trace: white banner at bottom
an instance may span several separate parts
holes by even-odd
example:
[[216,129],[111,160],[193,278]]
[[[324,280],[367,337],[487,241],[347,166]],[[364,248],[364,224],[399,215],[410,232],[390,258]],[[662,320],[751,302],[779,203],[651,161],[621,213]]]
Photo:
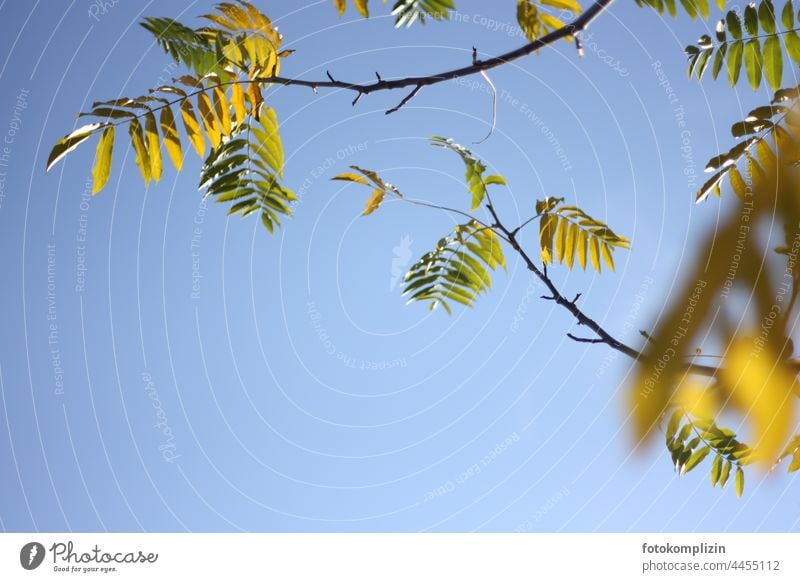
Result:
[[0,581],[74,580],[81,581],[240,580],[354,582],[399,581],[430,582],[457,581],[611,580],[625,582],[629,580],[751,582],[800,580],[800,534],[366,534],[102,534],[17,533],[0,535]]

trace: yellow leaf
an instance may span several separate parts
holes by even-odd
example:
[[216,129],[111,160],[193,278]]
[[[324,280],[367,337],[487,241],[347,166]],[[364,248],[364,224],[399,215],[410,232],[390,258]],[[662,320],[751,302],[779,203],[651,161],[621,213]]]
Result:
[[224,90],[218,86],[214,88],[214,110],[218,120],[220,121],[220,130],[223,136],[230,136],[232,128],[232,124],[229,105]]
[[577,225],[573,223],[570,223],[568,228],[565,249],[565,259],[567,267],[571,270],[573,266],[579,229]]
[[785,447],[794,425],[793,413],[795,376],[782,362],[769,344],[760,343],[750,338],[739,337],[733,339],[729,347],[721,373],[725,388],[729,391],[732,401],[752,425],[754,441],[753,445],[754,457],[769,466],[776,460]]
[[251,113],[254,118],[258,119],[261,106],[263,99],[259,85],[253,81],[248,84],[246,94],[251,106]]
[[148,153],[142,135],[142,129],[138,119],[132,119],[129,125],[129,132],[136,155],[135,163],[138,167],[146,185],[148,185],[151,179],[151,168]]
[[545,214],[540,221],[540,245],[542,262],[546,264],[553,262],[553,240],[558,218],[556,215],[550,214]]
[[730,170],[729,174],[731,185],[735,193],[740,199],[745,200],[749,192],[749,188],[743,177],[737,168],[735,166]]
[[106,184],[110,174],[115,128],[112,124],[104,130],[97,145],[95,160],[92,172],[93,178],[93,186],[92,195],[97,194]]
[[764,190],[767,184],[767,177],[764,171],[755,159],[750,153],[746,154],[747,160],[747,166],[748,172],[752,186],[753,193],[756,195],[765,193]]
[[539,0],[540,4],[551,6],[558,9],[571,11],[575,14],[581,13],[581,6],[574,0]]
[[777,169],[777,160],[774,153],[765,140],[761,139],[756,145],[756,152],[761,165],[767,176],[774,176]]
[[788,132],[780,126],[776,125],[773,130],[773,138],[779,153],[780,163],[787,165],[796,162],[800,156],[800,152],[798,152],[798,144]]
[[615,268],[613,258],[611,251],[611,247],[605,243],[601,243],[600,247],[602,256],[604,260],[612,272]]
[[213,148],[217,148],[220,143],[220,133],[218,123],[215,115],[212,109],[211,102],[208,96],[205,92],[199,93],[197,102],[199,111],[206,133]]
[[340,16],[343,15],[346,9],[346,0],[334,0],[334,4]]
[[200,157],[204,157],[205,153],[205,144],[198,120],[195,115],[194,110],[190,101],[187,99],[181,103],[181,113],[185,128],[190,142]]
[[379,208],[384,199],[385,194],[385,190],[374,189],[371,197],[367,200],[365,209],[363,215],[368,215],[372,213]]
[[595,237],[590,237],[590,257],[593,268],[599,273],[603,270],[601,268],[600,257],[600,245],[599,240]]
[[159,181],[162,174],[162,159],[160,147],[161,146],[157,127],[156,119],[152,111],[146,113],[145,122],[145,133],[147,141],[147,146],[150,165],[150,170],[151,178],[155,181]]
[[363,18],[369,18],[368,5],[367,7],[368,0],[354,0],[354,5],[355,3],[356,8]]
[[50,153],[46,167],[47,172],[61,159],[90,137],[98,129],[109,125],[109,123],[93,123],[81,127],[59,140],[55,145]]
[[247,114],[245,103],[245,95],[240,83],[236,83],[232,85],[231,94],[231,102],[233,106],[237,122],[240,125],[245,122]]
[[581,230],[578,236],[577,244],[577,248],[579,263],[584,271],[586,267],[587,251],[587,244],[588,234],[585,230]]
[[369,185],[369,183],[364,177],[357,175],[353,173],[345,172],[331,178],[331,180],[349,181],[365,185]]
[[569,226],[569,222],[565,218],[560,218],[558,222],[558,226],[555,238],[555,250],[556,260],[563,263],[565,243],[566,245],[567,230]]
[[170,107],[165,107],[161,110],[160,119],[160,123],[165,147],[172,162],[177,171],[181,171],[183,159],[182,150],[179,136],[172,111]]

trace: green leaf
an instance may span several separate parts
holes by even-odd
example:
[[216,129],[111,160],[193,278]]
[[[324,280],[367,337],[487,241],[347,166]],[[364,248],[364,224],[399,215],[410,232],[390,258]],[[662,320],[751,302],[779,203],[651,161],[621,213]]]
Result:
[[[692,20],[696,19],[698,12],[698,8],[696,5],[694,0],[680,0],[681,5],[683,6],[685,10]],[[707,0],[706,1],[706,11],[707,9]]]
[[725,57],[727,52],[728,43],[722,43],[718,48],[715,54],[714,61],[712,68],[712,78],[716,80],[720,72],[725,61]]
[[669,441],[673,439],[678,429],[683,418],[684,414],[682,409],[678,409],[673,412],[668,422],[666,434],[666,440]]
[[732,87],[736,85],[738,81],[742,64],[743,46],[742,40],[731,43],[728,52],[727,66],[729,82]]
[[795,64],[800,65],[800,36],[794,31],[789,31],[784,37],[784,41],[786,44],[787,52],[789,56]]
[[719,482],[722,470],[723,461],[723,457],[721,455],[717,454],[712,464],[710,476],[712,487],[716,486]]
[[431,18],[435,20],[446,20],[449,16],[449,11],[456,8],[452,0],[398,0],[394,5],[390,15],[395,16],[395,27],[399,28],[403,26],[410,27],[417,21],[421,24],[425,24],[427,18]]
[[710,452],[710,447],[704,446],[693,453],[687,462],[683,467],[682,470],[683,473],[687,473],[697,466],[701,462],[703,461]]
[[756,36],[758,33],[758,15],[754,4],[749,4],[745,7],[744,18],[745,29],[750,36]]
[[473,154],[470,150],[456,143],[451,139],[433,135],[430,139],[432,145],[453,151],[460,156],[465,166],[465,178],[472,197],[471,210],[475,210],[479,208],[486,196],[488,185],[506,185],[505,179],[499,175],[492,175],[484,177],[486,166],[477,158]]
[[742,29],[741,22],[738,15],[734,11],[729,11],[726,16],[727,27],[734,39],[739,40],[742,38]]
[[729,478],[730,473],[732,466],[731,460],[726,460],[723,465],[719,481],[720,487],[724,488]]
[[755,90],[760,86],[762,74],[762,59],[760,50],[760,46],[757,40],[750,40],[745,44],[744,51],[744,59],[748,80],[752,89]]
[[776,22],[774,8],[771,0],[762,0],[758,10],[758,19],[763,31],[768,34],[773,34],[776,30]]
[[46,168],[48,172],[55,164],[85,141],[99,129],[111,125],[107,122],[95,123],[85,125],[75,130],[58,141],[54,146],[48,158]]
[[794,12],[792,2],[792,0],[787,0],[782,11],[781,18],[782,25],[784,29],[789,30],[794,28]]
[[93,186],[92,195],[97,194],[106,184],[110,174],[112,159],[112,153],[114,141],[115,127],[112,125],[104,129],[97,146],[94,165],[92,170],[93,180]]
[[783,73],[783,65],[781,45],[779,38],[775,36],[770,36],[766,41],[764,45],[764,54],[763,54],[766,77],[768,83],[773,91],[777,91],[780,87]]

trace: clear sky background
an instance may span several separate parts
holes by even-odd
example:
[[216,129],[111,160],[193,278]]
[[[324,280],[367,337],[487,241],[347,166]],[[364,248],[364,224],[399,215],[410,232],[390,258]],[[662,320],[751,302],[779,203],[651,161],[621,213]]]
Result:
[[[253,219],[226,218],[224,205],[203,205],[197,188],[199,161],[189,157],[181,175],[167,170],[160,183],[144,189],[124,138],[117,142],[111,181],[98,198],[87,196],[94,147],[88,144],[45,175],[48,150],[95,100],[138,95],[177,72],[137,22],[146,14],[192,20],[210,9],[210,2],[167,1],[65,2],[0,1],[0,136],[11,140],[0,205],[0,403],[0,529],[8,531],[789,531],[798,529],[800,485],[782,470],[768,478],[750,471],[745,498],[709,487],[708,466],[679,479],[661,443],[635,456],[623,398],[631,362],[604,347],[573,343],[564,334],[579,331],[568,314],[548,301],[515,256],[473,309],[429,313],[424,305],[405,306],[394,277],[453,227],[453,216],[391,202],[371,217],[359,217],[368,191],[328,179],[352,163],[375,169],[409,195],[467,208],[462,165],[456,156],[427,145],[428,135],[447,135],[468,146],[486,135],[492,120],[491,96],[479,76],[426,89],[397,114],[384,115],[404,94],[383,92],[365,97],[353,108],[347,93],[278,87],[265,94],[281,120],[287,158],[286,183],[301,195],[295,218],[272,237]],[[668,19],[620,0],[590,28],[583,60],[567,42],[490,73],[499,93],[496,132],[474,150],[510,183],[494,192],[498,209],[511,225],[531,216],[536,198],[562,195],[632,239],[633,251],[617,253],[617,273],[551,272],[566,295],[582,292],[581,307],[618,337],[637,347],[695,248],[726,200],[693,205],[705,161],[733,143],[727,128],[770,94],[687,80],[682,48],[708,29],[707,23]],[[285,75],[358,81],[435,72],[469,63],[472,45],[486,56],[524,43],[515,23],[515,3],[460,0],[454,21],[395,31],[387,7],[373,0],[373,18],[337,17],[331,2],[274,1],[256,3],[276,21],[294,55],[283,63]],[[534,249],[537,229],[530,228],[522,241]]]

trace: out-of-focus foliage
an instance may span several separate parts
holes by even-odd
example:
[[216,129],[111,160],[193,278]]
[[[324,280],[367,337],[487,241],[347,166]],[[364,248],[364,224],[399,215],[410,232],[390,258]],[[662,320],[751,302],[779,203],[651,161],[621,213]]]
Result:
[[[794,456],[789,470],[796,470],[797,440],[790,437],[796,428],[795,412],[798,389],[793,337],[797,327],[798,257],[800,250],[800,176],[795,165],[785,165],[774,156],[770,165],[751,162],[740,198],[733,198],[736,208],[696,247],[699,251],[694,265],[682,264],[681,283],[651,334],[629,394],[639,439],[647,439],[672,407],[685,406],[684,387],[688,382],[701,396],[689,400],[706,403],[693,413],[704,425],[694,424],[704,431],[725,408],[745,419],[750,432],[748,450],[725,440],[710,448],[737,467],[737,491],[742,489],[744,476],[738,470],[746,461],[772,467],[779,459]],[[700,379],[690,365],[694,351],[707,345],[721,346],[724,354],[718,374]],[[681,467],[697,452],[696,446],[678,446],[684,441],[672,438],[670,449]],[[776,235],[771,225],[776,223],[784,225],[779,246],[773,251],[769,247]],[[788,138],[797,139],[796,131],[786,131]]]

